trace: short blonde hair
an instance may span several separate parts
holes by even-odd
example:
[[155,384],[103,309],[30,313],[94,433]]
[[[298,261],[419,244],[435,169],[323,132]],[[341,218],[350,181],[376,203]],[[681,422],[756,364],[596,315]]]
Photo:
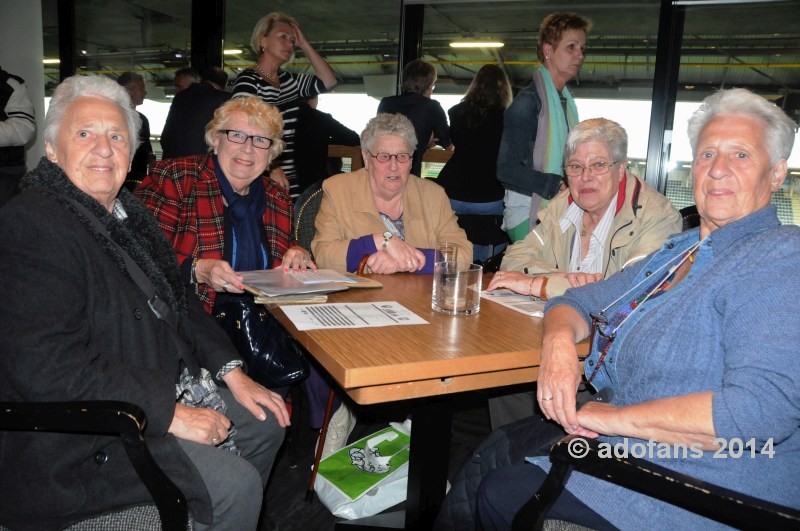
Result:
[[249,124],[263,130],[266,136],[272,138],[273,142],[269,149],[271,160],[279,156],[285,147],[285,143],[281,139],[283,132],[283,122],[280,112],[274,107],[264,102],[258,97],[249,95],[235,97],[223,104],[215,111],[213,119],[207,125],[205,131],[205,142],[212,149],[216,137],[234,113],[241,112],[247,115]]
[[260,56],[263,51],[260,46],[260,39],[268,35],[274,28],[276,24],[282,22],[294,26],[298,26],[296,19],[289,15],[279,12],[273,12],[261,18],[255,25],[251,38],[250,44],[255,54]]

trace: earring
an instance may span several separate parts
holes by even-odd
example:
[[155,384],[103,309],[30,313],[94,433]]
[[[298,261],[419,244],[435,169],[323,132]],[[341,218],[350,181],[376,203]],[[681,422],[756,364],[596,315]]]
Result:
[[266,49],[262,46],[260,46],[260,53],[263,54],[265,50]]

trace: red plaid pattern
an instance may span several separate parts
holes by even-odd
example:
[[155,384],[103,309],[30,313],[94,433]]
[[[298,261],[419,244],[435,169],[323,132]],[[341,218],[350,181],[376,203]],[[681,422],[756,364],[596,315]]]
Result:
[[[208,154],[159,161],[138,187],[136,193],[156,218],[161,229],[176,251],[179,263],[196,258],[211,259],[222,259],[224,242],[224,222],[222,193],[216,178],[212,157]],[[287,193],[267,177],[264,176],[267,205],[263,221],[273,266],[279,266],[288,247],[291,232],[292,204]],[[212,288],[204,283],[197,286],[197,294],[210,314],[213,307],[216,295]]]

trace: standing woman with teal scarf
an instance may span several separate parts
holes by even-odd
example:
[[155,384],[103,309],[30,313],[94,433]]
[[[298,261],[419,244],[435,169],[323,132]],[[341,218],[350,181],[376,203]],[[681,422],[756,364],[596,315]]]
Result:
[[497,161],[497,175],[505,190],[504,228],[513,242],[523,239],[534,226],[537,212],[561,189],[563,175],[563,150],[570,128],[579,122],[577,109],[566,83],[577,76],[583,62],[587,34],[592,24],[587,18],[571,13],[552,13],[543,20],[540,27],[538,54],[541,63],[534,73],[532,83],[518,94],[504,116],[504,128]]

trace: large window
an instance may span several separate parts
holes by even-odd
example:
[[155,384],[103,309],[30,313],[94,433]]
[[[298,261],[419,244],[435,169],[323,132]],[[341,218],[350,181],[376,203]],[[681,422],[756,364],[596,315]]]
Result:
[[[733,3],[725,5],[689,5],[686,10],[677,99],[669,157],[666,190],[667,195],[678,208],[694,203],[691,186],[691,151],[686,134],[686,127],[688,119],[704,97],[721,88],[744,87],[750,88],[780,106],[796,120],[800,120],[800,69],[798,65],[798,43],[800,39],[800,10],[795,2]],[[790,170],[783,188],[773,195],[772,201],[778,208],[778,215],[783,223],[800,224],[800,166],[800,139],[797,139],[789,162]]]

